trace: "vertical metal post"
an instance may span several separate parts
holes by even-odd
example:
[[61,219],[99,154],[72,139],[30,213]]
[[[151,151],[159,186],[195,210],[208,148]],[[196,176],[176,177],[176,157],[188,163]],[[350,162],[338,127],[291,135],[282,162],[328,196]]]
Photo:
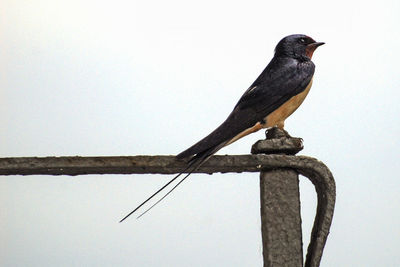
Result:
[[303,266],[302,235],[300,211],[299,188],[299,184],[298,175],[296,171],[288,169],[281,169],[261,172],[260,177],[261,215],[263,249],[264,267],[278,266],[282,267],[287,266]]
[[[264,267],[299,267],[303,266],[302,236],[300,208],[299,183],[298,173],[292,169],[271,169],[260,172],[260,183],[261,217]],[[275,153],[294,154],[302,149],[302,141],[298,138],[288,138],[284,133],[277,129],[272,129],[267,134],[267,140],[263,140],[256,143],[251,150],[253,154],[265,153],[268,154]]]

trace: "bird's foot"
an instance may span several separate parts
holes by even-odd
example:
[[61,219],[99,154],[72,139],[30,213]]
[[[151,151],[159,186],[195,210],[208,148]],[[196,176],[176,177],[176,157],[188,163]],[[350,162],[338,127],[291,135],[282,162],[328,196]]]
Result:
[[282,128],[280,128],[276,126],[268,128],[267,127],[265,134],[267,139],[288,138],[292,138],[287,131]]
[[287,131],[277,127],[271,127],[266,130],[266,139],[257,141],[252,147],[251,152],[253,154],[281,154],[294,155],[303,149],[303,140],[300,138],[294,138],[289,135]]

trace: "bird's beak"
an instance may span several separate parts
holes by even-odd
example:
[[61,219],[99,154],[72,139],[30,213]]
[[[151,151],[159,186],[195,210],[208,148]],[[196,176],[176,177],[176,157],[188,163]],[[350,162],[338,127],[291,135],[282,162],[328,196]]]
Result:
[[315,49],[320,46],[326,44],[323,42],[315,42],[308,45],[309,46],[314,47],[314,49]]
[[316,48],[320,46],[326,44],[323,42],[313,42],[315,43],[308,44],[306,47],[306,54],[311,60],[314,50],[315,52]]

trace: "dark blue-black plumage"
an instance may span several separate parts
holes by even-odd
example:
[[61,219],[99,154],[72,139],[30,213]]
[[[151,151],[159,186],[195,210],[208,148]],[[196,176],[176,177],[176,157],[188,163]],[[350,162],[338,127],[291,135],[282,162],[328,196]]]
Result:
[[313,39],[304,35],[290,35],[281,40],[276,47],[274,57],[264,70],[249,88],[242,96],[229,116],[219,127],[207,136],[191,147],[176,156],[181,159],[192,157],[192,161],[198,158],[203,158],[204,154],[211,152],[215,153],[218,148],[241,132],[253,126],[258,122],[262,122],[266,116],[272,112],[292,97],[302,92],[308,85],[312,79],[316,67],[307,55],[306,47],[310,44],[316,43]]
[[268,126],[267,116],[277,110],[295,96],[300,94],[308,88],[313,77],[315,66],[311,60],[312,54],[317,47],[324,43],[318,43],[306,35],[297,34],[285,37],[276,46],[274,56],[271,61],[259,76],[245,92],[238,102],[229,116],[220,126],[207,136],[189,148],[177,155],[177,159],[187,159],[187,168],[181,173],[176,176],[165,185],[143,202],[121,220],[120,223],[132,214],[165,188],[172,183],[184,172],[189,172],[180,181],[152,206],[139,216],[140,217],[163,199],[181,183],[195,170],[211,156],[224,146],[229,144],[237,139],[242,137],[244,132],[253,127],[263,125]]

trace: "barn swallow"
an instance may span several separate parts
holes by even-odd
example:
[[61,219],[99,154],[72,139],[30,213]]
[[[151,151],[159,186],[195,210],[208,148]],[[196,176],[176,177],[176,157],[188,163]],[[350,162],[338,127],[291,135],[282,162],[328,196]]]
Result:
[[308,93],[312,84],[315,66],[311,59],[316,48],[324,44],[323,42],[316,42],[310,37],[305,35],[298,34],[285,37],[276,45],[274,56],[270,62],[264,70],[254,82],[244,93],[226,120],[217,128],[207,136],[175,157],[178,159],[187,159],[187,168],[181,173],[176,176],[121,220],[120,223],[132,214],[179,177],[183,173],[187,172],[186,176],[152,206],[139,216],[141,216],[162,200],[212,155],[222,148],[249,134],[257,131],[263,128],[267,128],[276,126],[283,129],[285,120],[301,105]]

